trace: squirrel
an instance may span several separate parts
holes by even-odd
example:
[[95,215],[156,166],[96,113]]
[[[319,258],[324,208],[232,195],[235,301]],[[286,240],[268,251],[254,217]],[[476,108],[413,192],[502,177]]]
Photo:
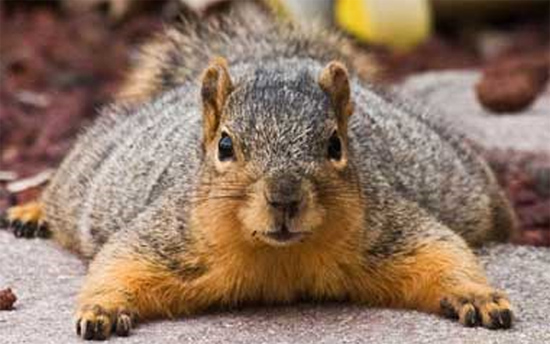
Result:
[[209,309],[256,304],[290,303],[299,300],[343,300],[371,306],[412,309],[456,319],[465,326],[482,326],[490,329],[511,328],[514,318],[508,295],[490,285],[472,249],[488,241],[507,241],[516,231],[516,217],[488,166],[460,136],[415,102],[363,80],[337,38],[327,34],[315,35],[286,24],[271,24],[260,15],[243,20],[242,8],[227,15],[216,15],[169,29],[148,46],[121,94],[119,103],[106,108],[95,124],[83,133],[37,202],[8,209],[8,217],[19,235],[32,236],[45,222],[56,242],[90,260],[89,270],[77,300],[76,333],[84,339],[107,339],[112,333],[126,337],[138,321],[193,315]]

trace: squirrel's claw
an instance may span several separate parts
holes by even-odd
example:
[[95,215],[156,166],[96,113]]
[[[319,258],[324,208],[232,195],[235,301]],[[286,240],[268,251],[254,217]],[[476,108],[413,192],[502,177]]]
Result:
[[501,293],[494,291],[487,293],[460,295],[455,295],[448,297],[444,297],[440,302],[442,314],[447,317],[457,319],[462,324],[467,327],[482,326],[489,329],[507,329],[512,327],[513,319],[513,313],[507,297]]
[[19,220],[9,222],[8,226],[7,226],[9,230],[13,231],[15,237],[20,238],[35,238],[33,237],[45,238],[49,237],[51,233],[50,232],[45,224],[42,224],[34,222],[23,222]]
[[118,337],[119,336],[124,337],[128,336],[133,325],[132,319],[130,315],[125,313],[120,313],[117,318],[116,326],[115,331]]
[[45,238],[49,237],[51,233],[42,219],[42,207],[40,203],[36,202],[32,202],[30,203],[9,208],[2,220],[3,227],[7,227],[7,229],[13,231],[14,235],[19,238],[32,238],[36,237]]
[[129,335],[130,331],[133,326],[133,322],[131,314],[126,311],[106,311],[103,307],[96,305],[92,306],[85,306],[80,313],[76,325],[76,334],[85,340],[106,340],[113,332],[118,336],[125,337]]

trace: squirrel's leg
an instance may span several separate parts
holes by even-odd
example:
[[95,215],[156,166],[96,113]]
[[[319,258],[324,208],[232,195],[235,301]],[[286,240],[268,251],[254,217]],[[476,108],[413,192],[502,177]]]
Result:
[[44,238],[49,236],[50,233],[43,219],[43,208],[41,203],[37,201],[33,201],[19,206],[10,207],[7,211],[5,221],[8,229],[12,230],[16,237],[26,237],[24,238],[40,237]]
[[[181,268],[177,257],[181,254],[183,248],[172,245],[167,252],[165,247],[150,245],[150,240],[141,238],[137,232],[117,232],[96,256],[89,269],[88,275],[78,297],[76,332],[84,339],[105,339],[112,333],[126,337],[136,320],[163,317],[170,317],[193,312],[195,308],[189,299],[188,284],[200,275],[201,268],[193,262],[183,262],[186,268]],[[170,238],[162,238],[170,244],[177,241]]]
[[[418,231],[406,239],[406,244],[401,247],[390,257],[385,258],[372,265],[374,275],[381,277],[377,293],[380,297],[380,302],[397,307],[411,308],[456,319],[465,326],[476,326],[481,325],[489,329],[510,328],[513,320],[510,302],[506,295],[490,286],[474,254],[461,238],[446,227],[434,221],[427,224],[432,229],[425,232]],[[373,294],[364,296],[367,300]]]

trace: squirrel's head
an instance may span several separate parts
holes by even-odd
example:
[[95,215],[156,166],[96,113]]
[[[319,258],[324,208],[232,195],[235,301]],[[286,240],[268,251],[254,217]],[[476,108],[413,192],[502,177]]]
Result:
[[230,223],[250,241],[275,246],[286,246],[315,239],[338,228],[345,228],[346,224],[359,216],[361,199],[354,169],[350,161],[347,131],[348,120],[352,113],[348,73],[341,63],[334,61],[316,72],[309,68],[273,67],[264,66],[242,74],[234,84],[224,59],[218,58],[203,72],[201,91],[203,110],[203,144],[205,156],[201,196],[204,220],[219,224],[219,232]]

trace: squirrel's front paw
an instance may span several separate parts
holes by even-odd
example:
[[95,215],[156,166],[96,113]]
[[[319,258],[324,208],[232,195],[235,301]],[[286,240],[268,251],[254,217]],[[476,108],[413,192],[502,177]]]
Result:
[[470,290],[453,294],[443,298],[440,303],[443,315],[451,318],[458,319],[460,323],[469,327],[482,325],[484,327],[490,329],[507,329],[512,326],[513,316],[510,303],[506,295],[500,292],[493,290],[486,291],[486,288],[479,288],[484,291],[477,292]]
[[134,318],[131,311],[123,309],[107,309],[98,305],[91,306],[84,306],[80,308],[77,318],[76,329],[77,334],[82,338],[86,340],[106,340],[112,332],[116,333],[119,336],[128,336],[134,322]]

